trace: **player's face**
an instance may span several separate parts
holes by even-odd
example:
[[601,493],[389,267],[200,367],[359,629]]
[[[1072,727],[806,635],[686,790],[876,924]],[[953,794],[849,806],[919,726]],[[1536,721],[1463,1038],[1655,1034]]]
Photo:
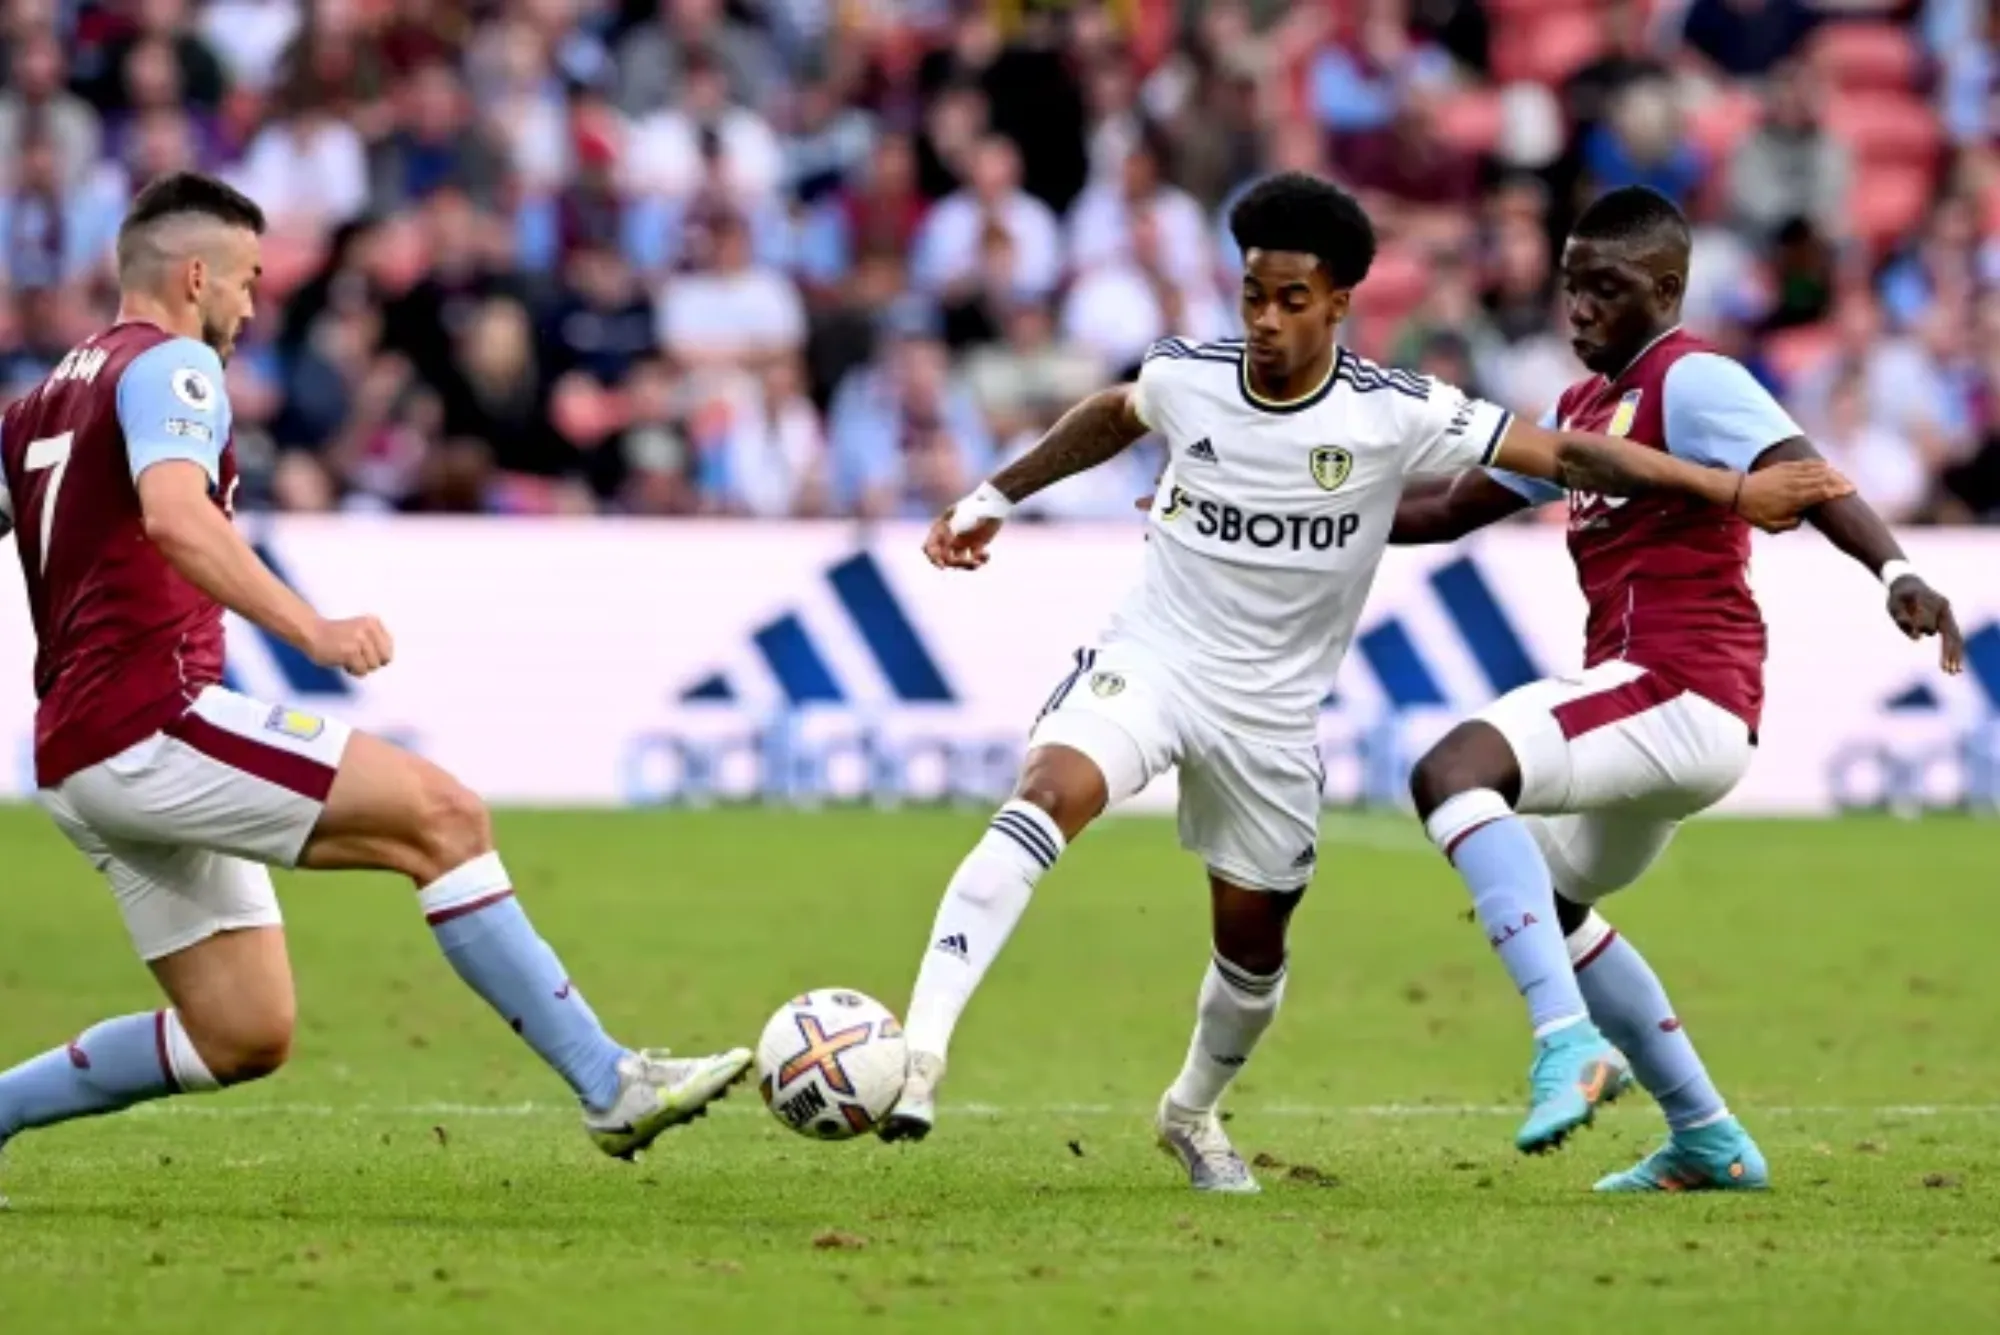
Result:
[[1572,331],[1572,348],[1587,368],[1609,376],[1622,370],[1673,318],[1680,289],[1678,277],[1662,274],[1626,245],[1572,238],[1564,247],[1562,277]]
[[230,229],[219,244],[211,250],[197,299],[202,325],[201,340],[213,348],[224,362],[228,360],[245,325],[254,315],[254,288],[261,275],[261,245],[258,237],[247,229]]
[[1351,292],[1334,287],[1316,257],[1298,252],[1250,250],[1245,254],[1240,303],[1250,363],[1264,380],[1284,380],[1327,356],[1337,325],[1347,312]]

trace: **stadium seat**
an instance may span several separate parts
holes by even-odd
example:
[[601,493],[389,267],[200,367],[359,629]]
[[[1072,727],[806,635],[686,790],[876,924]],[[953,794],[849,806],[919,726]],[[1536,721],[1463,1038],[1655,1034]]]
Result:
[[1826,109],[1825,124],[1830,131],[1847,143],[1861,162],[1921,163],[1927,167],[1934,161],[1943,139],[1936,115],[1927,103],[1909,94],[1873,92],[1836,96]]
[[1443,100],[1436,108],[1435,132],[1443,141],[1462,151],[1475,154],[1486,154],[1495,147],[1501,131],[1503,115],[1499,91],[1490,87],[1458,92]]
[[258,287],[259,296],[268,301],[279,301],[293,292],[312,275],[321,263],[325,252],[323,238],[313,234],[278,229],[263,239],[261,255],[263,271]]
[[1849,197],[1849,220],[1855,232],[1879,254],[1893,247],[1901,238],[1916,229],[1930,206],[1934,175],[1929,160],[1910,162],[1882,162],[1865,166],[1857,173]]
[[1604,39],[1602,21],[1590,10],[1558,9],[1526,15],[1499,26],[1492,43],[1493,75],[1498,82],[1527,81],[1557,85],[1601,52]]
[[1358,292],[1358,305],[1364,306],[1371,321],[1385,322],[1392,328],[1400,323],[1403,317],[1422,300],[1430,281],[1429,271],[1421,256],[1413,251],[1390,244],[1380,251]]
[[1759,124],[1763,114],[1761,101],[1755,93],[1740,87],[1732,86],[1718,89],[1689,109],[1687,115],[1687,135],[1706,160],[1712,163],[1726,163],[1739,142]]
[[1831,325],[1823,323],[1778,331],[1768,336],[1765,347],[1770,367],[1783,385],[1788,387],[1834,354],[1837,344],[1837,334]]
[[1906,28],[1871,22],[1834,22],[1821,27],[1808,48],[1811,56],[1834,87],[1850,91],[1909,91],[1917,85],[1922,69],[1922,58],[1915,39]]
[[1496,26],[1504,20],[1532,20],[1542,15],[1558,11],[1589,12],[1596,4],[1598,0],[1488,0],[1485,7]]

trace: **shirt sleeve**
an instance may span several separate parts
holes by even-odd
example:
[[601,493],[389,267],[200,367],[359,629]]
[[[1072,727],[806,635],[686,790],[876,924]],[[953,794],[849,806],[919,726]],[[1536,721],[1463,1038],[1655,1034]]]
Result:
[[[1521,496],[1533,505],[1540,505],[1562,498],[1566,493],[1564,488],[1552,481],[1530,477],[1499,468],[1487,468],[1487,473],[1495,482]],[[1556,409],[1550,408],[1538,420],[1537,425],[1545,430],[1556,430],[1559,424]]]
[[1174,363],[1191,355],[1192,347],[1187,341],[1177,337],[1165,337],[1154,342],[1145,353],[1134,385],[1133,406],[1141,422],[1154,432],[1165,433],[1171,416],[1170,399],[1172,378],[1171,374]]
[[1769,446],[1804,434],[1792,418],[1741,364],[1718,354],[1691,354],[1676,361],[1667,371],[1663,386],[1663,417],[1667,449],[1675,455],[1696,463],[1746,471]]
[[220,457],[228,439],[231,417],[225,394],[222,365],[214,350],[194,339],[177,338],[147,350],[127,364],[117,385],[117,416],[126,440],[129,465],[135,483],[147,468],[170,459],[200,463],[214,485],[220,482]]
[[1447,475],[1490,464],[1513,415],[1505,409],[1485,400],[1471,398],[1448,382],[1392,370],[1382,370],[1380,392],[1395,393],[1404,412],[1405,472],[1411,475]]

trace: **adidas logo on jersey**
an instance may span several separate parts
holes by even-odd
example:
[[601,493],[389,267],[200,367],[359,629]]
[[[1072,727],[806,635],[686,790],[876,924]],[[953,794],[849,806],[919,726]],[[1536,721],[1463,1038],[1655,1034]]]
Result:
[[934,949],[954,956],[964,961],[968,958],[969,944],[964,934],[954,933],[941,938],[935,944]]
[[1214,463],[1218,462],[1217,455],[1209,439],[1204,437],[1187,448],[1186,455],[1187,459],[1192,462],[1201,462]]
[[1303,869],[1313,867],[1316,863],[1316,847],[1308,846],[1297,855],[1292,864],[1293,869]]

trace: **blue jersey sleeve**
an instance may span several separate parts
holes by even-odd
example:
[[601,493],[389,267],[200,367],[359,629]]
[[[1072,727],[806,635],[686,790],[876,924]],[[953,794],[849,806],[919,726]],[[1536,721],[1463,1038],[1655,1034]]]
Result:
[[184,460],[201,464],[213,484],[219,482],[221,454],[228,438],[232,418],[225,395],[222,364],[213,349],[195,339],[177,338],[150,348],[127,364],[117,386],[117,416],[126,440],[130,471],[135,481],[150,466],[168,460]]
[[1773,445],[1804,434],[1793,419],[1741,364],[1719,354],[1697,353],[1680,358],[1667,370],[1663,387],[1663,417],[1667,448],[1674,454],[1692,462],[1747,471],[1759,455]]
[[[1494,481],[1521,496],[1532,505],[1540,505],[1562,498],[1565,494],[1564,489],[1555,483],[1544,479],[1532,478],[1501,469],[1488,468],[1487,473]],[[1546,430],[1555,430],[1558,424],[1555,410],[1551,408],[1538,419],[1537,425]]]

